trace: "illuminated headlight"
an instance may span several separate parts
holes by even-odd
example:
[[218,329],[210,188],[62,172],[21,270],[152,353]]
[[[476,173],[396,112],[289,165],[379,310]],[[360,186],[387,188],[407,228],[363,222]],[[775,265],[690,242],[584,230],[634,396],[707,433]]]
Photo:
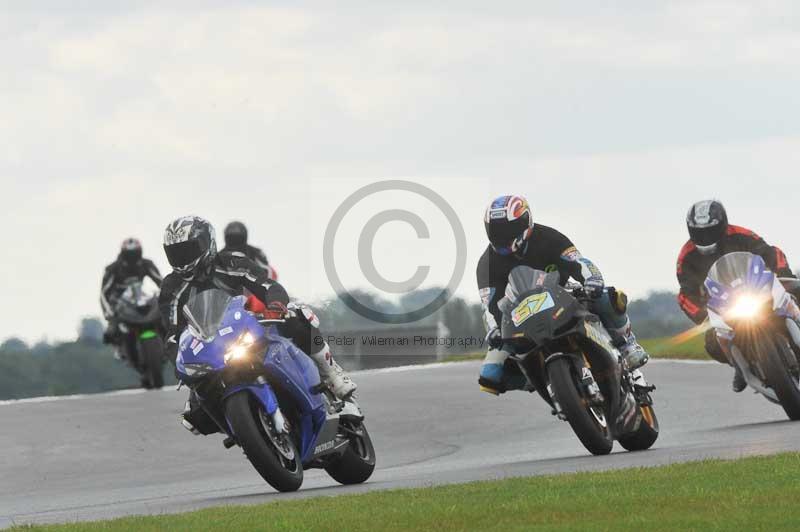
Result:
[[762,309],[765,302],[765,298],[747,294],[745,294],[737,298],[737,299],[727,314],[727,317],[731,319],[752,319],[757,317]]
[[249,347],[254,343],[255,339],[253,335],[249,332],[245,332],[227,351],[224,356],[224,362],[227,364],[246,358],[249,353]]

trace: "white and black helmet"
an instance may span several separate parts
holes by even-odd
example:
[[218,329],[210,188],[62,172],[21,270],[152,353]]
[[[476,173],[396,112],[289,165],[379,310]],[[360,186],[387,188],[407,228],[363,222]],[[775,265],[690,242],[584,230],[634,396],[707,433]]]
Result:
[[217,252],[214,227],[205,219],[195,216],[186,216],[177,219],[167,226],[164,233],[163,244],[167,258],[174,271],[186,279],[192,279],[198,271],[202,269],[213,261]]
[[686,221],[690,238],[701,253],[708,254],[716,251],[718,243],[725,235],[728,227],[728,219],[726,211],[722,203],[716,200],[706,200],[695,203],[689,210]]

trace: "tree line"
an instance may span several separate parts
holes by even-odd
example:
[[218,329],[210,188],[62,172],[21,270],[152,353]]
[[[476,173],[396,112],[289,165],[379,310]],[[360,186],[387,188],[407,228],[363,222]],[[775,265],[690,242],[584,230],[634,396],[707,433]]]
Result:
[[[75,341],[55,343],[41,342],[30,345],[17,338],[6,339],[0,346],[0,399],[13,399],[36,396],[90,393],[139,387],[139,379],[136,372],[114,358],[112,348],[102,344],[103,323],[97,318],[87,317],[80,320]],[[678,308],[674,293],[656,292],[643,299],[631,302],[628,308],[639,338],[661,337],[680,333],[692,325]],[[481,305],[454,296],[441,308],[417,325],[441,324],[450,339],[484,335]],[[321,329],[326,333],[339,330],[366,331],[385,326],[355,313],[339,298],[313,305],[321,320]],[[356,292],[350,295],[370,307],[385,313],[400,313],[419,308],[437,296],[441,289],[433,288],[410,293],[395,301],[385,299],[369,292]],[[165,376],[172,377],[172,365],[166,365]]]

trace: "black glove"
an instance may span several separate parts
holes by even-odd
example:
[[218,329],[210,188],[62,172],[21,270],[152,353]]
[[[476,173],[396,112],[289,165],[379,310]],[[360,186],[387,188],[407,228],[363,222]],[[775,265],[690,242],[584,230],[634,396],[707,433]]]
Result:
[[486,336],[485,341],[490,348],[494,349],[498,349],[503,346],[503,341],[500,329],[497,327],[493,327]]
[[605,286],[602,278],[594,277],[586,280],[584,284],[584,291],[589,298],[594,299],[598,299],[603,295],[603,291]]

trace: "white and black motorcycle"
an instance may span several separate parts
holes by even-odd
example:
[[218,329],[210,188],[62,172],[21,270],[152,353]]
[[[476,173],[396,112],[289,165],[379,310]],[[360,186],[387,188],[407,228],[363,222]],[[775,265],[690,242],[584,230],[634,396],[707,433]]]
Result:
[[715,332],[720,345],[732,364],[739,368],[749,386],[773,403],[780,404],[790,419],[800,421],[800,364],[797,359],[800,352],[800,310],[795,300],[787,291],[786,286],[797,283],[797,279],[779,279],[766,265],[762,257],[746,252],[734,252],[721,257],[710,269],[705,284],[709,299],[708,305],[709,323]]

